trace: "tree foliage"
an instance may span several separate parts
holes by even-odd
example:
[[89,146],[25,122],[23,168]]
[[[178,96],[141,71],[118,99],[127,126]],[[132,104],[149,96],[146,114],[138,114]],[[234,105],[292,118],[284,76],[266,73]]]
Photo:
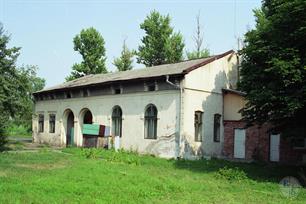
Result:
[[21,49],[22,48],[16,47],[9,48],[8,45],[10,38],[10,36],[6,34],[1,24],[0,25],[0,93],[0,150],[6,142],[5,131],[7,127],[11,121],[18,121],[22,123],[26,123],[30,128],[33,107],[32,94],[33,92],[43,88],[44,86],[44,80],[36,76],[37,67],[31,66],[27,66],[19,69],[16,65],[16,61]]
[[188,59],[190,60],[194,59],[205,58],[210,56],[210,52],[207,48],[203,48],[205,49],[201,49],[200,51],[193,50],[195,51],[187,51],[186,54]]
[[13,119],[13,122],[18,125],[22,125],[28,129],[28,131],[31,130],[32,115],[34,106],[34,100],[32,95],[33,93],[42,89],[45,87],[45,79],[43,79],[37,76],[37,72],[38,68],[39,67],[31,65],[28,65],[21,67],[18,69],[19,81],[22,85],[25,93],[24,94],[19,100],[22,105],[18,111],[15,115]]
[[73,64],[71,75],[66,78],[67,81],[71,80],[90,74],[108,73],[105,64],[106,59],[105,54],[105,44],[104,40],[102,36],[95,28],[91,27],[91,28],[81,30],[80,34],[76,35],[73,40],[74,46],[74,50],[79,52],[84,60],[80,63]]
[[182,35],[178,31],[178,33],[173,32],[173,27],[170,26],[170,22],[171,20],[169,15],[164,16],[156,11],[152,11],[146,18],[143,23],[140,24],[140,28],[145,31],[145,35],[142,39],[142,45],[139,46],[137,56],[137,62],[150,66],[158,65],[168,63],[172,63],[181,61],[183,57],[183,52],[184,44]]
[[195,43],[195,50],[193,51],[187,51],[186,53],[187,57],[189,60],[194,59],[196,59],[208,57],[210,56],[210,52],[208,48],[203,48],[203,40],[204,38],[203,33],[203,29],[200,23],[200,13],[198,13],[198,15],[196,17],[196,31],[194,37],[193,35],[193,39]]
[[128,49],[127,45],[126,44],[126,40],[124,40],[123,43],[121,54],[121,56],[117,58],[115,58],[113,64],[117,67],[118,71],[122,71],[131,70],[133,68],[132,63],[133,65],[133,60],[134,52]]
[[20,88],[18,81],[18,72],[16,66],[16,60],[19,54],[20,47],[16,47],[8,48],[8,45],[10,38],[5,32],[3,27],[0,23],[0,74],[1,72],[0,79],[0,137],[0,148],[6,143],[5,130],[8,120],[9,122],[10,117],[14,116],[22,104],[20,104],[18,99],[22,91],[18,88]]
[[275,124],[275,128],[288,136],[301,136],[305,137],[305,122],[306,109],[305,105],[306,101],[306,1],[296,0],[264,0],[261,9],[255,10],[256,24],[255,29],[248,31],[245,36],[245,46],[241,51],[243,60],[241,66],[241,80],[239,85],[240,89],[247,93],[246,98],[248,102],[242,112],[245,119],[250,122],[257,122],[261,123],[268,122]]

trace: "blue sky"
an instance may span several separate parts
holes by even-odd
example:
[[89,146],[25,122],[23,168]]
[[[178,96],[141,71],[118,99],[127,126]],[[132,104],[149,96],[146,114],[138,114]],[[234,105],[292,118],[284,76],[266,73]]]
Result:
[[[156,10],[163,14],[169,14],[172,19],[172,25],[176,31],[180,31],[184,35],[185,46],[187,50],[191,50],[195,47],[192,38],[194,34],[196,25],[195,16],[200,10],[201,16],[201,23],[204,29],[204,43],[210,50],[212,54],[216,54],[224,52],[231,49],[237,49],[237,44],[235,36],[243,36],[247,29],[254,27],[254,19],[252,9],[260,7],[260,0],[207,0],[197,1],[193,0],[187,1],[172,1],[168,0],[164,1],[158,0],[153,1],[123,0],[106,1],[90,0],[86,1],[76,0],[52,0],[0,0],[0,21],[11,36],[10,46],[15,46],[22,47],[21,53],[18,60],[18,65],[27,64],[38,65],[39,68],[38,75],[46,79],[47,86],[52,86],[63,82],[65,77],[70,73],[73,63],[81,61],[81,56],[73,50],[72,38],[84,28],[95,27],[102,35],[106,43],[107,65],[108,70],[113,71],[116,69],[112,64],[113,59],[120,54],[123,40],[127,37],[127,45],[133,49],[137,48],[144,33],[138,26],[152,10]],[[133,61],[136,68],[144,66],[136,64],[136,60]]]

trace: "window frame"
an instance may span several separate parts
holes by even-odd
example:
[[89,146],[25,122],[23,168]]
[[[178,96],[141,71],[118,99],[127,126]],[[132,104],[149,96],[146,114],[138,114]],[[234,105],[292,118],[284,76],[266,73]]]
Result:
[[[291,146],[294,147],[292,148],[296,150],[301,149],[306,149],[306,138],[300,137],[302,138],[291,138]],[[303,146],[299,145],[300,142],[304,143],[303,144]]]
[[217,113],[215,114],[214,115],[214,121],[213,125],[214,123],[213,130],[213,141],[216,142],[220,142],[221,132],[221,116],[222,118],[221,114]]
[[[203,118],[204,112],[199,110],[194,112],[194,138],[196,142],[202,142],[203,140]],[[199,115],[199,120],[198,118],[196,122],[196,117],[198,117]]]
[[44,131],[44,114],[43,113],[39,113],[38,116],[38,133],[43,133]]
[[157,135],[158,119],[158,112],[157,108],[154,104],[150,104],[146,106],[144,116],[144,139],[153,139],[153,140],[157,139]]
[[[114,106],[112,112],[112,117],[111,115],[112,121],[112,134],[114,134],[114,136],[119,136],[121,139],[122,135],[122,115],[123,115],[121,107],[117,105],[118,106]],[[116,132],[119,131],[119,135],[116,135]],[[115,112],[118,111],[117,113]],[[118,125],[119,127],[116,126]]]
[[[54,113],[50,113],[49,116],[49,133],[55,133],[56,127],[56,114]],[[51,115],[53,117],[54,115],[54,120],[51,121]],[[51,129],[52,125],[51,126],[52,123],[53,121],[53,129]],[[52,130],[54,131],[51,131]]]

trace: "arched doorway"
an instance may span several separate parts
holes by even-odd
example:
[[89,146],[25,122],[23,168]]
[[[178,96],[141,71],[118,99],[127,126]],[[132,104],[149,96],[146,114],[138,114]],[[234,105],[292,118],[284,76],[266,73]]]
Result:
[[92,124],[93,117],[91,111],[88,109],[87,109],[84,114],[83,123],[84,124]]
[[73,112],[69,109],[67,109],[64,113],[64,122],[65,134],[66,146],[72,146],[74,143],[74,116]]
[[83,134],[83,128],[84,124],[92,124],[93,122],[93,116],[90,110],[86,108],[86,109],[81,110],[80,115],[81,126],[83,138],[83,146],[86,147],[96,147],[97,145],[97,136],[95,136]]

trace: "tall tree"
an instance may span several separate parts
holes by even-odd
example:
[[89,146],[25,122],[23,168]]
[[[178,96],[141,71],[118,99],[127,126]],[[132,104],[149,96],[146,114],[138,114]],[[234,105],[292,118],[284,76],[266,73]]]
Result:
[[128,48],[126,44],[126,38],[123,42],[122,50],[121,52],[121,56],[117,58],[115,58],[113,64],[117,67],[118,71],[122,71],[131,70],[133,68],[132,63],[133,65],[133,60],[134,52],[128,49]]
[[306,137],[305,114],[306,116],[306,16],[306,1],[296,0],[264,0],[261,10],[255,10],[256,23],[256,27],[245,34],[245,46],[241,51],[243,59],[241,66],[241,80],[239,85],[240,89],[247,93],[246,98],[248,102],[242,112],[245,119],[250,122],[257,122],[261,123],[268,122],[272,122],[277,130],[281,131],[285,135]]
[[137,61],[138,63],[142,63],[148,66],[161,65],[159,64],[172,63],[177,62],[182,60],[183,56],[183,52],[184,44],[182,35],[178,32],[179,33],[173,33],[173,27],[170,26],[170,22],[171,20],[169,15],[164,16],[156,11],[152,11],[146,18],[143,23],[140,24],[140,28],[145,31],[145,35],[142,39],[142,45],[139,46],[137,56],[138,54]]
[[37,66],[26,66],[19,69],[16,65],[16,61],[18,57],[21,48],[17,47],[8,48],[8,45],[10,38],[6,33],[1,23],[0,26],[0,95],[0,151],[4,145],[7,141],[5,136],[7,127],[13,121],[18,121],[23,124],[26,124],[30,130],[33,107],[32,93],[43,88],[44,86],[44,80],[36,76]]
[[19,90],[18,75],[16,64],[17,56],[18,58],[20,47],[15,47],[9,48],[8,45],[10,38],[5,32],[4,28],[0,23],[0,74],[1,72],[0,79],[0,137],[0,150],[7,141],[5,135],[5,129],[10,118],[15,115],[21,105],[18,100],[19,96],[21,90]]
[[208,48],[203,48],[203,41],[204,37],[203,28],[200,23],[200,11],[196,17],[196,31],[194,37],[193,35],[193,39],[195,43],[195,50],[193,51],[187,51],[186,54],[188,59],[195,59],[202,58],[210,56],[210,52]]
[[13,122],[18,125],[22,125],[27,128],[28,131],[32,130],[31,129],[32,120],[32,116],[34,105],[34,101],[32,95],[33,93],[42,89],[45,87],[45,79],[38,77],[37,74],[38,67],[36,66],[31,65],[27,65],[18,69],[19,82],[21,83],[25,92],[25,94],[19,99],[22,105],[18,111],[15,115],[13,119]]
[[66,78],[67,81],[71,80],[90,74],[108,73],[105,65],[106,58],[105,55],[105,44],[104,40],[102,36],[95,28],[91,27],[91,28],[81,30],[80,34],[76,35],[73,40],[74,46],[74,50],[79,52],[82,56],[83,60],[80,64],[73,64],[71,75]]

